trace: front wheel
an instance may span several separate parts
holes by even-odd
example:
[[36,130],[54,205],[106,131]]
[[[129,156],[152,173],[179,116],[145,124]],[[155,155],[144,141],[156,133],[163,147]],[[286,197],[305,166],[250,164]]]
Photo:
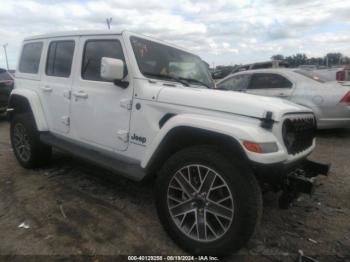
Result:
[[230,160],[215,147],[209,146],[197,146],[180,151],[172,156],[164,165],[160,172],[157,182],[156,200],[159,217],[164,227],[174,241],[183,248],[193,254],[226,255],[239,249],[248,241],[254,232],[260,218],[262,208],[262,204],[260,188],[255,178],[250,171],[234,161]]

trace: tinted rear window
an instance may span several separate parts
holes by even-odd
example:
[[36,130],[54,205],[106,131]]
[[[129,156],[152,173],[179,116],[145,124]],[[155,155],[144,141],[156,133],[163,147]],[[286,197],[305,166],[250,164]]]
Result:
[[36,42],[32,43],[24,44],[19,66],[19,71],[23,73],[37,74],[39,69],[41,53],[42,51],[43,43],[41,42]]

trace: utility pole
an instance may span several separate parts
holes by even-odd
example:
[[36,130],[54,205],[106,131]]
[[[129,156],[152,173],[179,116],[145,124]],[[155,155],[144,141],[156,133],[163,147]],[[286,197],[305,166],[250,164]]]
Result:
[[9,69],[9,67],[7,53],[7,49],[6,49],[8,45],[8,43],[7,43],[3,45],[5,56],[7,68],[8,71]]
[[106,21],[108,29],[110,30],[111,27],[112,17],[108,18],[106,18]]

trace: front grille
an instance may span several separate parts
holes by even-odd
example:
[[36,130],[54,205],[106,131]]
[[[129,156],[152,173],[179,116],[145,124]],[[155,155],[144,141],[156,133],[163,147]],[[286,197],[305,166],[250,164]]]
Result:
[[282,133],[284,142],[287,149],[288,153],[294,155],[307,149],[312,145],[315,136],[315,132],[316,126],[314,118],[298,118],[296,119],[288,119],[284,121],[282,129]]

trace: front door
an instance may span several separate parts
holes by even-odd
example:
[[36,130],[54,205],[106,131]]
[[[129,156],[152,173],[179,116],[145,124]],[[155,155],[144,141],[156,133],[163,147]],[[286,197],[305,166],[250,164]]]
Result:
[[51,132],[55,133],[66,134],[69,130],[70,104],[70,93],[72,86],[75,65],[74,67],[73,63],[78,43],[78,38],[71,37],[69,38],[57,38],[48,40],[45,50],[45,66],[40,86],[41,100],[45,109],[45,115]]
[[[71,106],[71,128],[72,134],[77,139],[83,142],[109,151],[120,150],[126,150],[128,145],[132,92],[133,92],[131,81],[127,88],[119,86],[110,81],[106,81],[100,77],[101,61],[102,57],[107,57],[120,59],[125,62],[125,50],[122,38],[116,35],[103,37],[101,36],[81,37],[79,46],[78,69],[73,84]],[[130,80],[127,74],[127,65],[124,71],[126,80]]]

